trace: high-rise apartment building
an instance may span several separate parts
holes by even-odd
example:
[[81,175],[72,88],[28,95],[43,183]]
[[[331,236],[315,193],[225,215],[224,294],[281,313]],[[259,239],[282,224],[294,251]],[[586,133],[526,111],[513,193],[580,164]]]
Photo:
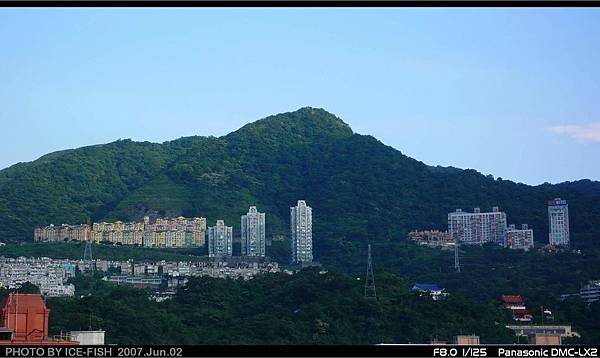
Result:
[[533,235],[533,230],[529,228],[527,224],[523,224],[521,229],[516,229],[515,225],[511,225],[507,228],[506,233],[506,248],[528,250],[534,246]]
[[559,198],[556,198],[548,202],[549,230],[549,244],[557,246],[568,246],[570,242],[569,223],[568,202]]
[[219,257],[232,256],[233,227],[226,227],[223,220],[217,220],[216,225],[208,228],[208,237],[209,253],[209,257]]
[[469,244],[480,244],[488,242],[493,242],[505,246],[506,233],[507,223],[506,214],[499,211],[498,207],[493,207],[492,212],[481,212],[479,208],[475,208],[473,213],[462,212],[460,208],[454,212],[448,214],[448,232],[453,241]]
[[265,253],[266,240],[265,237],[265,213],[258,212],[256,206],[251,206],[247,214],[241,216],[241,253],[243,256],[264,257]]
[[292,258],[292,263],[308,262],[312,262],[313,258],[312,245],[312,208],[306,205],[305,200],[299,200],[296,207],[290,207],[291,244]]

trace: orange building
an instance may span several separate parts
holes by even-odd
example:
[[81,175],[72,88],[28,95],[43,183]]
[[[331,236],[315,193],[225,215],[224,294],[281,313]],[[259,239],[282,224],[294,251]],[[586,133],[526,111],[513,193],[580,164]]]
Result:
[[1,329],[2,335],[0,339],[0,345],[78,345],[79,342],[48,339],[48,321],[50,310],[46,306],[41,294],[25,294],[11,293],[2,301],[1,308]]
[[529,335],[528,338],[528,342],[529,344],[540,345],[561,345],[562,343],[561,336],[558,334],[546,334],[536,333],[538,334]]

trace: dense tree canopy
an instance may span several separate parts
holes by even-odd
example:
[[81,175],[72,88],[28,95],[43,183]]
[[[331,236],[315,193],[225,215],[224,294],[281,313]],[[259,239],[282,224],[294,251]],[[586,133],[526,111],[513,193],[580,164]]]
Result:
[[451,340],[454,335],[465,333],[479,333],[483,342],[511,342],[515,339],[500,323],[508,322],[508,315],[493,305],[475,303],[457,295],[450,295],[447,300],[435,302],[428,296],[421,296],[409,290],[408,283],[400,277],[390,274],[378,273],[379,290],[377,301],[363,298],[362,282],[344,275],[332,273],[319,273],[319,269],[309,269],[292,276],[285,274],[266,274],[248,281],[225,279],[195,278],[171,300],[160,303],[148,301],[143,290],[109,285],[97,279],[79,278],[76,284],[81,289],[76,298],[48,299],[51,310],[50,327],[55,332],[88,328],[101,328],[107,331],[107,341],[111,343],[232,344],[363,344],[409,342],[427,343],[432,337]]
[[[585,334],[582,340],[598,338],[598,306],[558,300],[559,294],[575,292],[589,279],[600,279],[600,183],[588,180],[532,186],[486,176],[472,170],[428,166],[370,137],[354,133],[342,120],[321,109],[305,108],[256,121],[224,137],[187,137],[160,144],[122,140],[112,143],[52,153],[30,163],[21,163],[0,171],[0,235],[3,241],[30,242],[34,227],[62,223],[77,224],[92,220],[140,220],[143,214],[154,210],[163,215],[205,216],[210,226],[219,218],[234,226],[234,235],[239,235],[240,216],[253,204],[266,213],[267,233],[289,235],[289,208],[302,198],[313,208],[313,232],[315,256],[328,271],[341,272],[322,275],[310,270],[294,276],[270,275],[245,282],[205,279],[194,280],[171,301],[159,304],[147,301],[142,291],[103,284],[79,282],[77,298],[48,300],[53,310],[53,328],[59,330],[86,328],[95,319],[108,333],[110,343],[336,343],[427,342],[432,334],[446,340],[461,332],[481,334],[483,341],[505,342],[512,339],[502,328],[507,317],[493,305],[500,294],[522,294],[533,311],[542,305],[553,308],[559,321],[572,323]],[[420,247],[406,241],[407,232],[417,229],[446,229],[447,213],[457,208],[488,210],[497,205],[507,213],[509,223],[529,223],[538,244],[548,242],[547,200],[560,196],[569,202],[572,244],[582,252],[553,254],[513,251],[493,246],[461,248],[462,273],[452,271],[452,252]],[[201,250],[173,251],[98,246],[96,257],[120,259],[196,259]],[[0,254],[80,258],[83,252],[81,244],[30,244],[0,247]],[[366,244],[372,242],[380,300],[366,303],[361,296],[361,283],[356,279],[366,267]],[[430,302],[407,291],[414,282],[432,282],[444,286],[452,293],[446,302]],[[268,248],[268,254],[282,263],[289,262],[289,238]]]
[[369,136],[356,134],[340,119],[322,109],[304,108],[297,111],[272,116],[247,125],[224,137],[188,137],[161,144],[123,140],[112,143],[53,153],[30,163],[22,163],[0,171],[0,237],[12,241],[30,241],[34,227],[50,224],[82,223],[88,220],[139,220],[146,211],[155,210],[165,215],[205,216],[210,224],[219,218],[234,226],[235,235],[239,235],[239,218],[252,204],[267,213],[267,233],[289,235],[289,209],[298,199],[305,199],[314,209],[314,235],[316,257],[323,262],[342,263],[346,260],[357,260],[367,242],[401,241],[409,231],[416,229],[446,229],[447,213],[457,208],[469,210],[476,206],[488,211],[494,205],[506,211],[510,223],[528,223],[533,228],[536,242],[547,242],[547,200],[560,195],[570,203],[572,243],[578,247],[598,246],[600,236],[600,183],[587,180],[556,185],[530,186],[484,176],[473,170],[431,167],[409,157]]

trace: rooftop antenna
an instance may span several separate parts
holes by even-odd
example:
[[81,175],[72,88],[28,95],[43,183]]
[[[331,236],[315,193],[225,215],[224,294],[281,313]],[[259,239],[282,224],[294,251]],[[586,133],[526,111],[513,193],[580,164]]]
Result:
[[365,283],[364,294],[365,298],[376,299],[376,290],[375,286],[373,270],[372,266],[371,243],[368,246],[368,259],[366,277]]

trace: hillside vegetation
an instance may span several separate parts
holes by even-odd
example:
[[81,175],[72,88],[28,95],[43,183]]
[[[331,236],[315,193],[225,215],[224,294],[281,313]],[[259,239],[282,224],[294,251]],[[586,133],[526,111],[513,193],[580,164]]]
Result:
[[408,289],[407,283],[400,277],[389,274],[378,274],[379,288],[377,301],[363,298],[362,282],[343,275],[331,273],[320,274],[318,270],[304,270],[296,275],[276,274],[265,274],[249,281],[225,279],[201,278],[192,279],[184,289],[179,291],[173,299],[160,303],[149,301],[142,290],[112,286],[99,280],[78,279],[76,283],[81,296],[67,299],[49,299],[48,303],[52,311],[50,318],[51,333],[92,327],[106,329],[107,343],[128,344],[365,344],[409,342],[428,343],[432,337],[451,340],[455,334],[476,332],[481,335],[482,342],[514,342],[514,337],[500,324],[509,320],[505,312],[490,304],[478,304],[459,296],[450,296],[444,302],[434,302],[428,296],[420,297]]
[[486,211],[497,205],[508,214],[509,223],[528,223],[534,230],[535,240],[541,244],[547,241],[547,200],[558,196],[569,200],[573,246],[583,248],[597,247],[600,243],[600,183],[587,180],[551,185],[530,186],[484,176],[476,171],[428,166],[371,137],[354,133],[342,120],[324,110],[306,107],[297,111],[275,115],[247,125],[223,137],[188,137],[160,144],[126,140],[49,154],[31,163],[22,163],[0,171],[0,237],[9,241],[31,241],[33,228],[51,223],[82,223],[88,220],[139,220],[144,213],[155,210],[164,215],[205,216],[210,226],[218,218],[233,226],[235,235],[239,235],[239,218],[252,204],[267,213],[267,234],[289,234],[289,208],[302,198],[313,207],[315,258],[326,264],[345,265],[364,258],[366,242],[392,245],[403,240],[408,232],[415,229],[446,229],[447,213],[457,208],[469,210],[476,206]]

